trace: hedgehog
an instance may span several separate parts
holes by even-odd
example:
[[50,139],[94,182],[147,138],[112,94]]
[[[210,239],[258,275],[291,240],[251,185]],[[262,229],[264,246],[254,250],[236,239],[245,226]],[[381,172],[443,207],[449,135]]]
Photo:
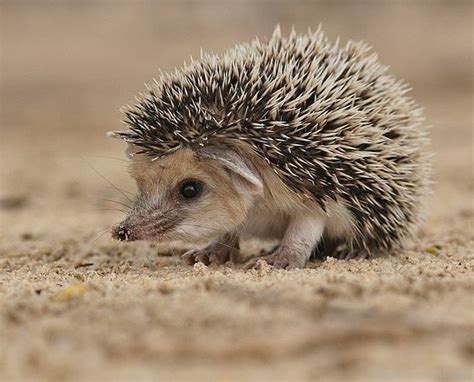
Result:
[[[228,262],[244,262],[246,268],[261,266],[262,260],[276,268],[291,269],[304,267],[312,256],[362,259],[402,249],[422,221],[425,202],[430,186],[431,164],[427,147],[429,143],[422,110],[408,94],[408,85],[389,74],[370,47],[363,42],[331,43],[321,29],[283,37],[278,26],[271,38],[238,45],[221,55],[201,53],[201,57],[170,73],[162,73],[146,93],[139,96],[135,105],[126,107],[124,121],[129,130],[108,133],[127,142],[126,154],[130,161],[130,172],[137,185],[137,195],[125,219],[113,228],[112,236],[119,240],[183,241],[197,246],[182,255],[187,263],[222,264]],[[246,237],[275,240],[279,243],[273,250],[249,260],[240,256],[239,241]]]

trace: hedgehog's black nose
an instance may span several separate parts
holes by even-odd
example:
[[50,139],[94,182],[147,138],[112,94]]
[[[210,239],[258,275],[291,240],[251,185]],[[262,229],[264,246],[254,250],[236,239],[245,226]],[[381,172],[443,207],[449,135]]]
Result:
[[112,233],[112,238],[113,238],[120,241],[131,241],[132,239],[132,231],[128,228],[122,223],[113,228]]

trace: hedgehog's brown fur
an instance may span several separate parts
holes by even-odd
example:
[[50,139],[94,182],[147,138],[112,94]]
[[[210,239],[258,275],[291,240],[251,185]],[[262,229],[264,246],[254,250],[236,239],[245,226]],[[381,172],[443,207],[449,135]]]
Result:
[[425,148],[427,141],[421,110],[407,94],[408,86],[389,75],[366,44],[349,41],[344,47],[329,42],[322,31],[297,36],[293,31],[288,38],[282,37],[278,27],[269,41],[239,45],[220,56],[207,54],[171,74],[163,74],[147,95],[143,95],[137,104],[126,111],[126,122],[130,130],[113,134],[141,148],[143,152],[156,157],[168,154],[181,147],[198,147],[220,138],[233,138],[246,142],[267,161],[288,186],[298,193],[313,198],[324,208],[329,199],[343,200],[354,216],[356,234],[351,245],[371,252],[391,249],[399,245],[405,237],[410,235],[420,220],[422,203],[428,191],[430,167]]

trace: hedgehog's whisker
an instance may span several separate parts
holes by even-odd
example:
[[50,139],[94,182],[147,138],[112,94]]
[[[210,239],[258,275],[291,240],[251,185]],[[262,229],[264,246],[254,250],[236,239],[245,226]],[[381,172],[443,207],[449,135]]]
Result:
[[98,209],[94,209],[81,211],[81,213],[85,213],[100,212],[108,211],[109,212],[120,212],[127,215],[128,211],[122,209],[116,208],[96,208]]
[[118,204],[127,208],[127,209],[131,209],[132,207],[128,204],[124,202],[113,200],[114,199],[109,199],[101,198],[100,200],[104,201]]
[[130,203],[133,203],[132,198],[131,200],[130,195],[134,196],[132,195],[134,194],[130,192],[122,189],[117,186],[103,175],[95,168],[84,158],[83,158],[92,170],[106,182],[116,190],[120,192]]
[[175,256],[177,255],[174,247],[172,246],[169,248],[173,257],[177,257]]
[[116,157],[101,156],[93,155],[87,155],[87,157],[92,158],[104,159],[115,160],[125,162],[129,162],[128,160]]
[[110,226],[99,231],[99,232],[94,238],[89,241],[89,245],[90,244],[94,243],[102,237],[108,232],[110,231],[112,227]]

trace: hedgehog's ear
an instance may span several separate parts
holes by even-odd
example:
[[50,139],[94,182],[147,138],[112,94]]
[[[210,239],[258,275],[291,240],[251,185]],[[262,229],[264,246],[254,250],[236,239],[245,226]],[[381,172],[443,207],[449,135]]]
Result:
[[127,145],[125,151],[125,156],[129,159],[133,159],[134,155],[141,150],[140,149],[138,146],[137,146],[131,143],[127,142]]
[[241,193],[250,193],[255,195],[263,193],[263,185],[259,176],[253,171],[249,167],[239,155],[233,151],[224,149],[214,149],[205,149],[200,152],[200,157],[210,158],[215,160],[227,171],[228,171],[236,189]]
[[129,159],[132,159],[135,154],[141,150],[138,146],[131,143],[127,141],[125,137],[127,134],[127,132],[121,131],[109,131],[107,134],[108,137],[116,138],[118,139],[125,140],[126,142],[125,156]]

